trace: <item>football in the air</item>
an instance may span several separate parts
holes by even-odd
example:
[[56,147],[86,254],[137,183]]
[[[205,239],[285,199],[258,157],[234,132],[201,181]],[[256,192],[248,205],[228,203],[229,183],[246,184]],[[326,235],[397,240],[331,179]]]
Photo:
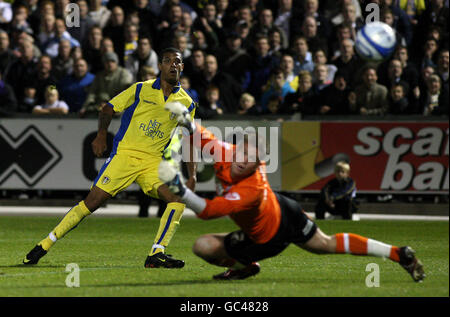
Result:
[[366,60],[373,61],[381,61],[387,59],[394,51],[396,44],[396,35],[394,30],[388,25],[382,22],[373,22],[367,24],[357,32],[355,44],[355,49],[359,56]]

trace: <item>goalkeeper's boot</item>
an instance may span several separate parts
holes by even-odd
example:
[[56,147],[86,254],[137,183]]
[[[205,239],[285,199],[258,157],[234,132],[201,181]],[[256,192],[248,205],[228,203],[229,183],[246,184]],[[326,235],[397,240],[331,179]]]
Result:
[[181,268],[185,265],[184,261],[172,258],[171,255],[167,255],[163,252],[159,252],[151,256],[147,256],[147,258],[144,264],[145,268]]
[[259,263],[255,262],[254,262],[242,269],[229,269],[226,271],[222,273],[213,276],[213,279],[218,280],[242,280],[257,274],[260,272],[260,267]]
[[47,251],[42,248],[42,246],[38,245],[36,245],[26,256],[23,260],[23,264],[28,265],[37,264],[40,259],[41,258],[48,253],[47,252]]
[[411,248],[407,246],[399,248],[399,256],[400,260],[399,264],[409,273],[415,282],[420,282],[424,279],[426,275],[425,275],[422,262],[415,257],[415,251]]

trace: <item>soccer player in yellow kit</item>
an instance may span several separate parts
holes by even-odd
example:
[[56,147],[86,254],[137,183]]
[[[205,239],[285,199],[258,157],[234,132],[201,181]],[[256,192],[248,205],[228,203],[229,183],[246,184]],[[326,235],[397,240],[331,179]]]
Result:
[[[184,66],[181,53],[173,48],[167,48],[161,52],[159,64],[161,75],[158,79],[135,83],[112,99],[102,109],[99,115],[98,133],[92,144],[92,149],[97,156],[101,156],[106,149],[106,137],[108,128],[114,113],[123,112],[120,127],[114,139],[112,152],[104,164],[95,180],[87,197],[71,209],[54,229],[28,253],[23,261],[24,264],[36,264],[41,257],[45,255],[53,244],[80,223],[84,217],[88,216],[98,208],[107,200],[136,181],[144,192],[153,197],[162,199],[169,203],[160,221],[160,226],[152,247],[144,265],[148,267],[180,268],[184,266],[184,261],[173,258],[165,254],[165,250],[176,230],[185,207],[178,197],[169,191],[168,186],[160,181],[158,175],[158,167],[171,140],[171,134],[178,125],[192,125],[196,105],[186,92],[180,87],[179,78]],[[185,121],[181,120],[179,116],[164,109],[164,105],[169,102],[179,102],[185,106],[189,114],[185,111]],[[189,177],[188,186],[194,189],[196,180],[195,178],[196,166],[194,162],[188,162]]]

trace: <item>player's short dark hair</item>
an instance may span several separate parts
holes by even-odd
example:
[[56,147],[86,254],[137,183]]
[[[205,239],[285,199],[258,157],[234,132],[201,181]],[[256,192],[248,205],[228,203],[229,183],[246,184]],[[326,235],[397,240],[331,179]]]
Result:
[[165,54],[170,53],[176,53],[180,55],[182,58],[182,54],[181,51],[173,47],[168,47],[164,49],[163,49],[159,55],[159,63],[162,63],[162,60]]

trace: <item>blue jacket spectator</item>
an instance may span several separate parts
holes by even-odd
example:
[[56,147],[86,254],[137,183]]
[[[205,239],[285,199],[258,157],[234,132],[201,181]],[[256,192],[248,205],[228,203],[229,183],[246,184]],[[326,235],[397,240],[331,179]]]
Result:
[[62,101],[63,99],[69,106],[69,112],[78,112],[81,108],[85,101],[87,96],[87,87],[91,85],[96,76],[89,72],[87,62],[83,59],[78,59],[74,64],[73,74],[69,75],[62,79],[58,85],[58,90],[60,93]]

